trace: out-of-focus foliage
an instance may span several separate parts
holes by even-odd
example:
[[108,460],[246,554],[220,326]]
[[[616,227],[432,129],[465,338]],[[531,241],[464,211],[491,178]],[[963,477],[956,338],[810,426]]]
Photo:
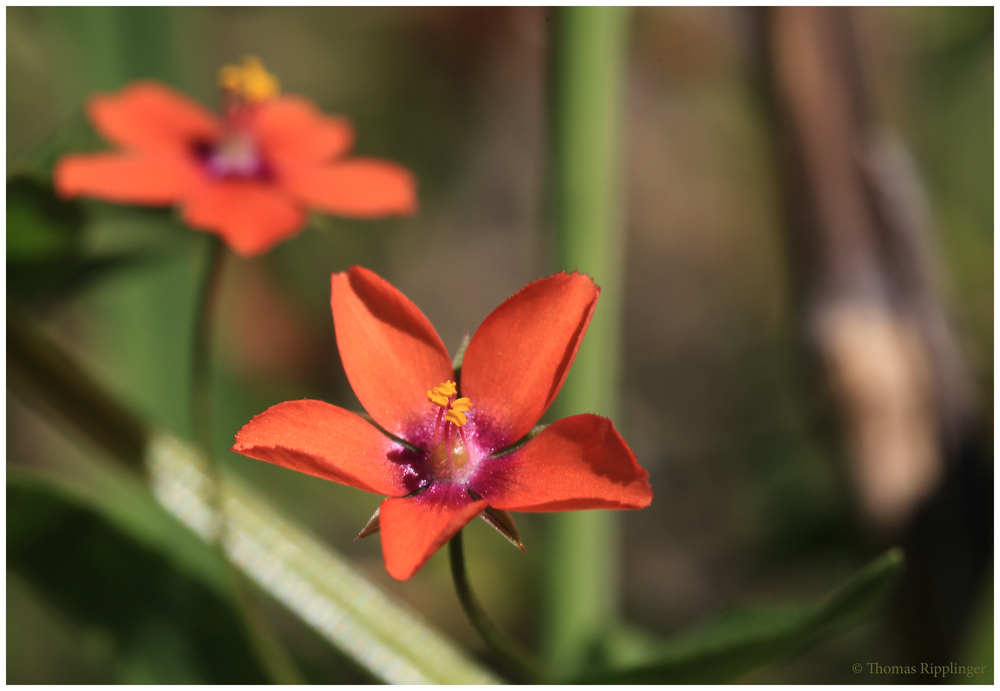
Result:
[[[696,684],[732,682],[748,672],[781,660],[860,620],[880,606],[903,568],[903,556],[897,549],[887,553],[855,575],[824,601],[812,607],[759,608],[732,611],[694,632],[665,643],[654,643],[646,636],[640,659],[613,666],[619,668],[594,672],[576,680],[580,683],[624,684]],[[624,634],[633,640],[623,642],[623,649],[636,648],[637,634]],[[625,653],[630,657],[637,657],[635,650]]]
[[69,296],[110,271],[136,265],[153,257],[136,251],[89,252],[84,242],[83,230],[87,222],[87,213],[79,200],[69,201],[58,199],[50,184],[24,174],[8,179],[6,193],[7,288],[11,296],[42,304],[49,304]]
[[[148,508],[127,507],[115,518],[93,512],[92,506],[66,487],[9,470],[7,489],[7,566],[59,610],[83,627],[98,629],[112,641],[104,659],[99,661],[100,681],[107,683],[262,683],[266,681],[247,645],[238,619],[231,607],[224,568],[219,557],[162,511],[160,520],[150,514]],[[186,542],[188,550],[202,552],[185,565],[166,556],[153,545],[166,534],[171,542]]]
[[7,260],[23,261],[42,260],[49,258],[62,258],[76,249],[80,231],[85,221],[84,213],[79,202],[60,202],[49,184],[40,183],[22,175],[7,181],[6,225]]
[[[490,661],[460,612],[441,556],[404,585],[385,576],[377,537],[353,542],[380,498],[228,454],[234,432],[255,414],[280,401],[308,397],[358,409],[339,363],[329,308],[329,273],[364,263],[402,289],[435,323],[450,351],[496,304],[529,281],[551,272],[546,199],[546,15],[539,8],[70,8],[7,8],[7,171],[45,171],[61,150],[102,148],[83,123],[87,94],[116,89],[132,78],[160,78],[216,108],[215,69],[248,53],[257,54],[280,79],[286,92],[305,94],[327,112],[348,116],[357,128],[356,154],[398,159],[419,177],[421,213],[409,221],[352,222],[318,217],[300,236],[257,261],[231,261],[226,268],[214,366],[216,453],[225,464],[356,563],[367,577]],[[656,499],[650,509],[623,516],[621,588],[623,615],[658,637],[669,639],[739,602],[810,601],[840,583],[877,552],[857,521],[841,448],[797,343],[768,127],[754,81],[754,34],[746,9],[642,7],[635,12],[626,107],[626,257],[622,433],[650,473]],[[8,295],[45,299],[51,328],[100,381],[151,421],[181,435],[189,433],[187,406],[191,327],[204,243],[170,214],[82,201],[79,232],[63,232],[32,190],[25,194],[8,192]],[[878,106],[914,153],[927,188],[939,240],[944,277],[987,412],[993,408],[993,41],[991,8],[898,8],[866,8],[863,28],[876,66]],[[58,575],[19,571],[8,582],[8,682],[114,680],[121,640],[80,623],[70,600],[41,585]],[[537,642],[538,590],[547,516],[518,515],[526,557],[478,522],[465,531],[469,571],[486,610],[532,648]],[[791,663],[755,674],[753,681],[855,683],[855,661],[910,664],[885,611],[872,624],[830,639]],[[41,495],[54,524],[74,515],[104,542],[141,555],[180,590],[211,600],[212,591],[107,519]],[[32,414],[8,404],[8,464],[68,465],[70,456]],[[139,253],[156,259],[97,274],[74,291],[52,291],[74,273],[56,262],[78,254],[91,259]],[[305,628],[269,610],[287,647],[321,662],[331,649]],[[124,560],[120,553],[83,554],[78,583],[87,585]],[[312,680],[337,679],[330,666],[302,664]],[[992,631],[992,602],[983,601],[975,626]],[[30,257],[49,268],[15,272]]]

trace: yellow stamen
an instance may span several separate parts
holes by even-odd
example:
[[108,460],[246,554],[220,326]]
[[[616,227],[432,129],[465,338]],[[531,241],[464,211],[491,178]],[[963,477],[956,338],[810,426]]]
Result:
[[451,396],[457,393],[457,387],[455,382],[447,381],[435,387],[427,392],[428,400],[432,403],[441,407],[447,407]]
[[433,404],[446,409],[444,419],[459,427],[465,425],[467,421],[466,414],[472,407],[471,400],[465,397],[459,398],[452,402],[450,397],[457,394],[457,385],[451,381],[447,381],[427,391],[428,400]]
[[260,60],[251,56],[246,56],[239,65],[226,65],[219,70],[219,84],[224,90],[251,102],[262,101],[276,96],[280,91],[280,84],[276,77],[267,71]]
[[450,409],[445,415],[445,420],[451,422],[457,426],[460,427],[466,424],[467,420],[466,415],[461,411]]

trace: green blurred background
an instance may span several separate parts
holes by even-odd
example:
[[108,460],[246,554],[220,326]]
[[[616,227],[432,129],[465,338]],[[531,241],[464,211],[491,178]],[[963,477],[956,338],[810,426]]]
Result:
[[[216,334],[216,444],[221,459],[357,564],[370,579],[408,602],[450,635],[483,653],[455,598],[444,555],[435,556],[410,582],[396,583],[385,574],[378,539],[353,542],[380,498],[228,453],[234,433],[255,414],[280,401],[308,396],[359,410],[339,362],[329,307],[329,274],[356,263],[368,266],[400,288],[432,321],[450,350],[508,295],[553,269],[548,187],[547,80],[548,11],[541,8],[194,9],[190,8],[7,8],[7,171],[44,169],[56,151],[103,148],[82,115],[86,96],[140,78],[162,79],[214,109],[216,69],[247,54],[258,55],[289,91],[354,121],[357,154],[394,159],[413,170],[419,181],[420,213],[412,219],[359,222],[315,217],[303,233],[260,259],[228,261]],[[626,246],[622,413],[615,423],[650,474],[655,498],[651,508],[622,515],[621,609],[628,619],[657,635],[675,634],[735,603],[800,601],[825,593],[879,550],[858,509],[835,416],[801,343],[767,112],[756,76],[760,69],[750,9],[639,8],[633,14],[625,108]],[[930,200],[946,291],[992,449],[993,367],[993,8],[886,8],[860,12],[881,114],[914,154]],[[135,252],[153,258],[108,274],[65,297],[32,302],[57,335],[105,385],[151,420],[182,435],[190,435],[187,404],[193,302],[208,239],[183,228],[173,215],[89,202],[82,247],[89,253]],[[29,576],[7,570],[7,682],[204,681],[180,663],[169,670],[143,668],[108,629],[67,614]],[[535,645],[546,515],[517,515],[527,556],[477,521],[465,535],[471,575],[484,605],[502,627]],[[913,604],[898,601],[876,618],[779,667],[753,674],[752,682],[905,683],[912,678],[853,674],[852,663],[913,664],[894,612]],[[53,468],[86,481],[99,457],[7,395],[7,463]],[[266,608],[281,635],[313,681],[364,679],[303,626],[275,606]],[[954,649],[955,663],[992,665],[992,569],[983,576]],[[148,645],[170,645],[171,631],[150,629]],[[100,566],[79,576],[103,579]],[[105,572],[119,567],[109,553]]]

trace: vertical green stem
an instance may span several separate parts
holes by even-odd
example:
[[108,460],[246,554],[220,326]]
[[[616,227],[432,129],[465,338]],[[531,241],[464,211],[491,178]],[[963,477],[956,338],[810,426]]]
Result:
[[173,42],[173,27],[178,9],[167,7],[92,6],[48,8],[47,14],[56,26],[74,38],[80,50],[83,63],[80,71],[86,83],[81,86],[85,91],[96,90],[106,91],[119,88],[130,79],[156,79],[168,82],[175,82],[174,58],[178,52]]
[[520,682],[540,682],[542,675],[542,671],[536,660],[514,640],[505,635],[494,623],[485,612],[472,590],[465,564],[461,529],[449,542],[449,557],[452,575],[458,597],[465,613],[472,625],[484,640],[504,661]]
[[[557,417],[587,412],[613,417],[617,413],[620,346],[624,236],[620,205],[621,183],[620,173],[621,117],[630,9],[619,7],[566,7],[557,9],[553,51],[553,166],[558,268],[587,272],[602,289],[597,309],[554,409]],[[565,675],[578,670],[615,615],[617,583],[617,516],[610,512],[575,512],[552,515],[548,539],[546,581],[548,607],[545,636],[546,661],[550,670]]]
[[209,244],[205,270],[197,298],[192,361],[191,402],[192,428],[195,439],[211,459],[214,446],[211,421],[210,365],[211,349],[211,332],[225,257],[225,246],[219,238],[210,234],[207,238]]
[[[192,360],[191,404],[192,422],[195,439],[204,451],[208,460],[208,470],[214,481],[214,487],[220,487],[217,464],[213,452],[212,405],[210,380],[211,334],[227,248],[218,237],[210,234],[206,269],[198,296]],[[226,531],[224,527],[217,539],[217,546],[222,551],[236,598],[236,604],[250,642],[263,668],[273,682],[280,684],[300,684],[304,682],[293,661],[276,638],[272,635],[258,608],[253,601],[247,580],[226,557],[222,546],[226,538]]]

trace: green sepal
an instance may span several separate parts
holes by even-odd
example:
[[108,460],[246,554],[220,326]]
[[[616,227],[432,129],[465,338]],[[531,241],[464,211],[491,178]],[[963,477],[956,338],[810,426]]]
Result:
[[494,508],[488,506],[480,515],[482,519],[495,529],[513,545],[526,553],[526,550],[519,537],[518,531],[512,516],[508,511]]
[[380,531],[380,522],[379,517],[380,511],[380,507],[377,509],[364,527],[354,539],[356,540],[363,539]]
[[520,439],[509,446],[499,450],[490,455],[490,458],[497,458],[508,454],[519,449],[545,429],[549,425],[543,424],[534,427]]
[[458,394],[461,395],[461,372],[465,353],[470,342],[471,338],[468,330],[466,329],[463,334],[463,337],[453,358],[452,363],[456,385],[458,389]]

